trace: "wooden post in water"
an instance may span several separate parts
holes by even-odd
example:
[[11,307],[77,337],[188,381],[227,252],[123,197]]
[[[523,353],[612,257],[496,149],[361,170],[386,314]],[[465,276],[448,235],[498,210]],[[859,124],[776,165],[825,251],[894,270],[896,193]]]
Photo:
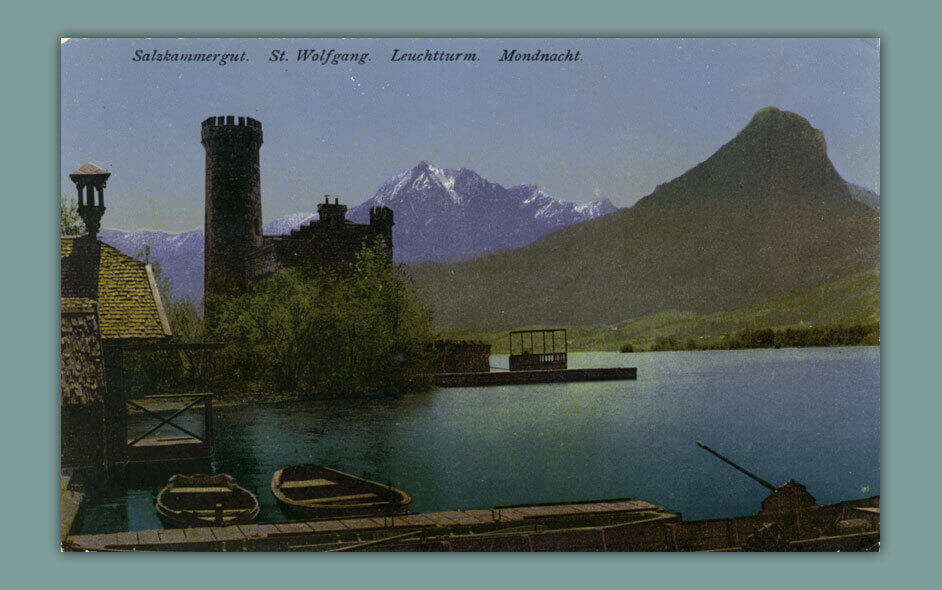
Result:
[[103,353],[105,361],[107,387],[103,407],[104,414],[105,448],[104,462],[106,469],[126,462],[127,452],[127,419],[128,409],[126,403],[127,396],[126,385],[123,375],[124,369],[123,364],[125,352],[122,345],[110,343],[103,346]]
[[214,428],[213,405],[213,398],[211,396],[205,398],[204,405],[204,429],[205,445],[207,443],[210,457],[214,452]]

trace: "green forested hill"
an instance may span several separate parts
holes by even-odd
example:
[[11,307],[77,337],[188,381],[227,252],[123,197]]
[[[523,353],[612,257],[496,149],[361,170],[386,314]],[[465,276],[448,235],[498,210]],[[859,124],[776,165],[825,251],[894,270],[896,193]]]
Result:
[[[762,302],[734,310],[703,314],[688,312],[666,311],[611,325],[601,326],[568,326],[571,350],[617,350],[625,343],[632,343],[636,349],[648,349],[658,337],[674,337],[683,342],[691,339],[708,344],[725,335],[743,329],[778,329],[833,325],[873,324],[880,321],[880,269],[872,269],[790,295]],[[507,333],[503,332],[452,331],[444,333],[445,337],[458,339],[483,340],[494,344],[494,353],[505,353],[507,346]]]
[[750,123],[733,139],[704,162],[662,186],[630,208],[550,233],[531,245],[459,263],[424,263],[407,267],[420,297],[433,307],[439,329],[494,331],[533,325],[609,325],[673,310],[701,316],[725,310],[734,310],[798,292],[879,266],[879,212],[853,199],[849,188],[828,159],[823,135],[800,116],[770,108],[758,111]]

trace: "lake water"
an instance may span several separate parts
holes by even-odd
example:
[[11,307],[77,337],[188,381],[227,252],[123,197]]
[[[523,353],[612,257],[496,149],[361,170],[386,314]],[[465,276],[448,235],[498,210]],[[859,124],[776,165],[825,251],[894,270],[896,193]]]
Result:
[[[878,347],[651,353],[571,353],[569,367],[638,366],[638,381],[441,389],[394,399],[313,402],[217,408],[214,471],[232,474],[242,486],[258,492],[262,521],[284,520],[268,487],[274,470],[295,463],[314,462],[390,482],[413,496],[412,512],[481,508],[499,505],[628,497],[641,498],[696,519],[755,514],[767,490],[696,446],[698,439],[777,486],[793,479],[805,484],[820,504],[880,494],[880,352]],[[155,493],[169,474],[155,472],[91,489],[78,525],[83,533],[162,528],[153,507]],[[494,355],[492,366],[507,366],[506,356]]]

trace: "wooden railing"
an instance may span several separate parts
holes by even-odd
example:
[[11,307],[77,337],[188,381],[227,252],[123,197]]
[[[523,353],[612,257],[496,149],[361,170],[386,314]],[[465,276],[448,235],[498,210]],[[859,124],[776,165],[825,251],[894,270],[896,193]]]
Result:
[[[195,442],[200,449],[193,449],[198,455],[205,455],[207,451],[211,454],[214,440],[213,423],[213,393],[193,393],[189,394],[170,394],[145,396],[126,400],[128,410],[135,409],[154,419],[157,423],[142,434],[127,442],[129,458],[133,455],[132,449],[144,451],[150,436],[166,425],[185,434],[186,438],[181,437],[181,441],[192,447]],[[203,416],[203,434],[198,434],[182,425],[173,421],[189,410],[202,406]],[[160,414],[161,408],[151,409],[142,404],[147,401],[169,402],[182,399],[182,407],[165,409],[174,410],[170,416],[165,417]],[[186,452],[181,449],[179,453],[170,452],[170,456],[181,455],[174,458],[187,459]]]
[[527,353],[512,355],[509,358],[509,367],[511,371],[528,370],[567,369],[567,353],[556,353]]

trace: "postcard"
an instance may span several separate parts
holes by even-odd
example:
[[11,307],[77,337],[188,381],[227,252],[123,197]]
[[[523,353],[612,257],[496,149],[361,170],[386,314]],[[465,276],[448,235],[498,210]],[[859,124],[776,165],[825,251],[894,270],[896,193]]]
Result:
[[866,38],[71,38],[61,40],[61,544],[63,551],[316,551],[520,552],[880,551],[880,39]]

